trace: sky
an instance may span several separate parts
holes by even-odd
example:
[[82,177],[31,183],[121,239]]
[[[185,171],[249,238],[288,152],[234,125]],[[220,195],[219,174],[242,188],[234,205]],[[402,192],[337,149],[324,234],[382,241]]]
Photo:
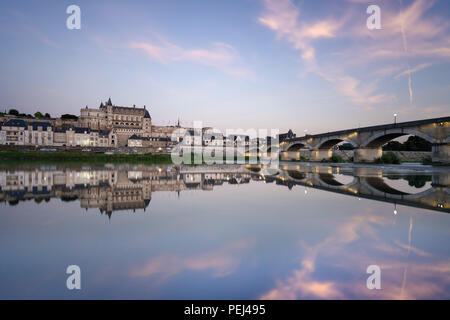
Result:
[[[293,130],[301,136],[305,129],[310,134],[393,122],[395,112],[399,122],[450,115],[450,2],[445,0],[343,0],[335,1],[245,0],[131,1],[101,0],[91,1],[1,0],[0,8],[0,111],[16,108],[25,113],[48,112],[54,117],[66,113],[79,114],[79,110],[87,105],[95,108],[110,97],[115,105],[146,107],[150,110],[153,123],[162,125],[175,124],[178,118],[186,127],[196,121],[223,130],[228,128]],[[66,26],[67,6],[77,4],[81,11],[81,29],[69,30]],[[370,15],[366,12],[368,5],[379,5],[381,12],[381,29],[369,30],[366,22]]]

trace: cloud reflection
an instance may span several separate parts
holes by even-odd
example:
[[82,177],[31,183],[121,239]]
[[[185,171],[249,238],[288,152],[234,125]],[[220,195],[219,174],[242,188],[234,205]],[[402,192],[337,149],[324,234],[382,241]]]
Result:
[[131,269],[128,274],[133,278],[154,277],[161,281],[184,271],[211,271],[213,277],[223,277],[228,275],[235,271],[239,265],[244,252],[254,245],[254,240],[250,239],[242,239],[226,245],[218,249],[191,257],[182,257],[175,255],[161,255],[150,259],[142,265]]
[[[337,227],[337,231],[331,236],[314,246],[308,246],[302,242],[303,257],[300,263],[300,268],[293,271],[291,275],[282,281],[278,281],[274,288],[261,295],[260,299],[409,299],[448,298],[448,289],[450,285],[450,260],[411,246],[412,218],[410,219],[408,235],[409,241],[408,246],[396,240],[393,244],[377,234],[380,227],[387,227],[391,222],[391,218],[368,214],[352,216],[348,221]],[[366,288],[366,280],[368,276],[365,272],[367,267],[373,264],[380,265],[382,272],[382,290],[370,290]],[[362,241],[370,241],[369,245],[358,246]],[[327,273],[324,277],[322,270],[327,267]],[[345,276],[335,276],[336,272]]]

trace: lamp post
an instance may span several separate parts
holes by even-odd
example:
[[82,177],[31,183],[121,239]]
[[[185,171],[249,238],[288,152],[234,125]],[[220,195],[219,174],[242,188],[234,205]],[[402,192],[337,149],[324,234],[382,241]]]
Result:
[[398,123],[397,122],[397,118],[398,114],[396,112],[394,115],[394,124]]

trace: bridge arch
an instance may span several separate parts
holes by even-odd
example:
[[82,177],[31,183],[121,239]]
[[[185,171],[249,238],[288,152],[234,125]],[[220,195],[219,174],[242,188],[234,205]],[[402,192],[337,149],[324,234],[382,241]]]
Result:
[[303,172],[295,170],[287,170],[286,172],[290,179],[294,180],[295,181],[300,181],[306,179],[307,176],[305,172]]
[[259,173],[261,171],[261,167],[256,165],[246,165],[245,168],[253,173]]
[[357,143],[350,139],[344,138],[337,136],[332,136],[323,141],[322,141],[318,144],[317,149],[324,150],[329,150],[333,148],[333,146],[334,146],[342,142],[345,142],[351,144],[355,149],[359,147]]
[[369,148],[379,148],[391,141],[399,137],[408,135],[417,136],[431,143],[436,143],[436,139],[428,135],[418,131],[409,129],[400,129],[396,130],[390,130],[387,132],[381,132],[373,135],[365,141],[362,145],[362,147]]
[[286,148],[286,151],[291,152],[298,152],[300,149],[307,148],[311,149],[311,146],[309,144],[301,142],[295,142],[291,144]]
[[321,185],[324,185],[329,188],[334,189],[344,189],[352,187],[357,184],[357,179],[354,175],[351,182],[347,182],[345,183],[341,182],[336,179],[336,175],[333,173],[319,173],[316,178],[320,181]]

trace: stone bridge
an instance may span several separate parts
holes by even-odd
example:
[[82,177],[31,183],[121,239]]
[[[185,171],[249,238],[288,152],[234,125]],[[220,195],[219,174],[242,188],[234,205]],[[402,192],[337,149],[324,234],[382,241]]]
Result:
[[302,155],[302,151],[307,151],[311,161],[319,161],[323,159],[329,159],[332,155],[332,148],[336,145],[342,142],[347,142],[351,144],[355,147],[354,162],[370,162],[382,156],[382,146],[392,140],[402,136],[411,135],[421,137],[432,144],[432,161],[436,164],[450,164],[450,117],[443,117],[438,118],[373,126],[304,136],[286,140],[280,143],[280,147],[281,155],[283,160],[290,160],[294,159],[299,160]]

